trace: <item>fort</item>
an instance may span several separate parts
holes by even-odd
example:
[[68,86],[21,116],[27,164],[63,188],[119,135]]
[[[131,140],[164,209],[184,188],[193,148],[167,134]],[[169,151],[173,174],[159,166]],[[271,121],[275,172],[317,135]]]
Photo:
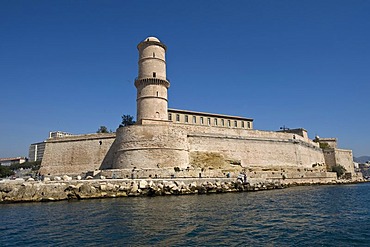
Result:
[[347,179],[361,179],[354,169],[352,151],[337,148],[337,140],[333,138],[321,138],[309,139],[307,131],[303,128],[277,131],[254,130],[253,119],[243,117],[168,108],[168,91],[170,84],[166,74],[166,47],[157,37],[149,37],[138,44],[139,57],[138,64],[138,77],[134,80],[137,91],[137,120],[135,124],[118,128],[115,133],[103,133],[49,138],[46,142],[40,173],[45,176],[70,175],[97,175],[109,178],[143,178],[217,178],[236,177],[241,173],[246,174],[251,181],[274,181],[304,183],[330,182],[337,179],[336,173],[330,171],[332,167],[339,165],[345,167]]

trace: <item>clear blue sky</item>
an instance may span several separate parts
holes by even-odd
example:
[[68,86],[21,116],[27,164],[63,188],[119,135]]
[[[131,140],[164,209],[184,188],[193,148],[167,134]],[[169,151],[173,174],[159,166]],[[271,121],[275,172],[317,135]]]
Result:
[[95,132],[102,124],[114,131],[118,126],[124,113],[136,116],[136,90],[132,82],[137,75],[137,44],[148,36],[156,36],[167,45],[167,74],[172,83],[169,92],[169,107],[183,109],[235,115],[254,118],[255,129],[266,130],[277,130],[284,125],[290,128],[302,127],[308,130],[310,137],[337,137],[341,148],[353,149],[355,156],[370,155],[370,1],[352,0],[297,0],[189,1],[52,1],[0,0],[0,157],[28,156],[28,148],[31,143],[43,141],[51,130],[59,130],[79,134]]

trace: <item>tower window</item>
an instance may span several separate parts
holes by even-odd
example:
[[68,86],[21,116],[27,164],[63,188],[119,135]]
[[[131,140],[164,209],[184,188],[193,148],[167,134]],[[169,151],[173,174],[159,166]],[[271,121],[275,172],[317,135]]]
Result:
[[159,96],[158,90],[156,93],[157,97]]
[[185,115],[185,123],[188,123],[188,115]]
[[178,114],[176,114],[176,121],[179,122],[180,120],[180,115]]
[[207,124],[210,125],[211,125],[211,118],[208,118],[207,120]]
[[156,72],[153,72],[153,76],[155,79],[156,76]]
[[155,59],[155,53],[153,51],[153,56]]
[[214,121],[214,125],[217,126],[218,125],[217,118],[215,118]]
[[229,120],[226,122],[228,123],[228,127],[231,127],[231,121]]
[[248,122],[248,128],[251,128],[251,124],[252,123]]
[[196,116],[193,116],[193,122],[195,125],[196,121]]
[[241,124],[242,124],[242,128],[246,127],[245,126],[244,121],[242,121]]
[[200,122],[203,126],[204,123],[204,121],[203,117],[200,117]]
[[221,119],[221,125],[224,126],[224,119]]
[[234,123],[234,127],[237,127],[237,121],[235,119]]
[[172,121],[172,114],[170,112],[168,115],[168,120],[171,121]]

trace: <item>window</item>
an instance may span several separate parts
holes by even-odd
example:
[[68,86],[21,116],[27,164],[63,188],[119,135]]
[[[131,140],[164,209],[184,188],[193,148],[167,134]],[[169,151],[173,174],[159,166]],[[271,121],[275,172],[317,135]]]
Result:
[[157,90],[156,94],[157,98],[159,96],[159,92]]
[[178,114],[176,114],[176,121],[179,122],[180,120],[180,115]]
[[207,118],[207,124],[210,125],[211,125],[211,118]]
[[221,125],[224,126],[224,119],[221,119]]
[[196,116],[193,116],[193,122],[195,125],[196,121]]
[[185,115],[185,122],[188,123],[188,115]]
[[214,121],[214,125],[217,126],[218,125],[217,120],[217,118],[215,118]]
[[155,59],[155,53],[153,51],[153,56]]
[[241,122],[242,128],[246,127],[245,126],[244,121]]
[[172,121],[172,114],[170,112],[168,115],[168,120],[171,121]]
[[204,123],[204,121],[203,117],[200,117],[200,122],[203,126]]
[[234,127],[237,127],[237,121],[235,119],[234,123]]
[[229,120],[226,122],[228,123],[228,127],[232,126],[231,125],[231,121]]
[[248,128],[251,128],[251,124],[252,123],[248,122]]
[[156,72],[153,72],[153,76],[155,79],[156,76]]

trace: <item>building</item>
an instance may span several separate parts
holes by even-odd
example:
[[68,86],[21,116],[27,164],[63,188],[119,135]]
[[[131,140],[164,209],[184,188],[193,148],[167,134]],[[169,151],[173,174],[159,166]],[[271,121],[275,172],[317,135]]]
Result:
[[73,134],[65,132],[59,131],[52,131],[50,132],[49,133],[49,138],[55,138],[60,137],[73,136]]
[[[103,170],[107,176],[114,173],[114,177],[131,177],[135,171],[136,177],[168,177],[172,176],[193,177],[221,177],[230,172],[233,176],[242,172],[247,173],[250,178],[259,179],[287,179],[311,182],[318,181],[330,181],[337,178],[335,174],[327,171],[326,163],[333,154],[324,155],[323,150],[318,142],[309,139],[306,130],[302,128],[282,131],[266,131],[254,129],[253,119],[244,117],[168,108],[168,91],[170,84],[166,74],[166,47],[157,37],[149,37],[138,44],[139,57],[138,66],[138,75],[134,84],[137,90],[137,119],[136,124],[118,128],[116,133],[110,134],[97,134],[50,139],[46,141],[45,153],[40,172],[47,175],[80,173],[96,170]],[[341,161],[343,165],[349,168],[353,165],[350,151],[338,150],[335,145],[334,152],[340,152]]]
[[[45,149],[46,141],[41,142],[30,144],[29,151],[29,161],[41,161],[43,158],[44,153]],[[50,131],[49,134],[49,139],[54,138],[61,138],[66,137],[73,136],[73,134],[61,131]]]
[[15,164],[21,164],[27,161],[27,158],[25,157],[15,157],[11,158],[0,158],[0,165],[3,166],[9,166]]
[[29,161],[33,162],[37,161],[41,161],[42,160],[45,149],[45,140],[44,142],[40,142],[31,144],[29,148]]

